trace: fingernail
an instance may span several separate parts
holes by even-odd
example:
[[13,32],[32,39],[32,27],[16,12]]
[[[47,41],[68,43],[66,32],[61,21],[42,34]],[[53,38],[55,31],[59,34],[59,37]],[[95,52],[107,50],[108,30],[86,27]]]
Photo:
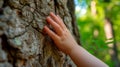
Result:
[[49,15],[46,19],[46,20],[49,25],[49,20],[51,20],[50,16]]
[[46,32],[45,30],[46,26],[44,26],[43,31]]
[[52,12],[50,12],[50,14],[55,14]]
[[58,13],[56,16],[59,17]]
[[47,35],[45,28],[45,25],[42,31],[42,34],[45,35]]
[[47,20],[51,17],[49,16],[45,19]]

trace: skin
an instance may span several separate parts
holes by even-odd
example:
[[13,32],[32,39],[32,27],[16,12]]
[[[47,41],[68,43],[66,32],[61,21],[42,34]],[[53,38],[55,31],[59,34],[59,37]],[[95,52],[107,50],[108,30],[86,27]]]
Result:
[[50,14],[46,19],[46,20],[48,23],[49,24],[54,28],[54,31],[51,30],[48,26],[44,26],[44,30],[48,35],[49,36],[51,37],[58,49],[65,53],[69,55],[74,62],[78,67],[108,67],[106,64],[94,56],[90,54],[90,53],[80,46],[79,46],[73,37],[70,32],[64,24],[61,18],[57,15],[56,15],[52,12],[50,12]]

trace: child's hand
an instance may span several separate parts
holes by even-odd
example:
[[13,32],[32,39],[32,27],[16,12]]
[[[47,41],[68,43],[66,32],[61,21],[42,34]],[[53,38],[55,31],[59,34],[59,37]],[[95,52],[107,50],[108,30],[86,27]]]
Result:
[[69,31],[64,24],[61,18],[57,15],[57,16],[51,12],[50,14],[51,15],[47,17],[47,22],[53,27],[55,32],[54,32],[51,30],[46,26],[44,27],[44,31],[52,38],[56,46],[62,51],[67,54],[68,54],[78,67],[108,67],[106,64],[94,56],[92,55],[83,48],[77,44],[77,43],[74,39],[72,35],[71,35]]
[[51,11],[50,16],[49,15],[46,19],[49,24],[53,27],[55,32],[54,32],[51,30],[46,26],[44,26],[44,30],[53,40],[55,44],[58,48],[59,49],[64,52],[68,54],[71,52],[71,51],[77,44],[70,32],[64,24],[62,20],[59,16],[54,14],[54,12],[53,14]]

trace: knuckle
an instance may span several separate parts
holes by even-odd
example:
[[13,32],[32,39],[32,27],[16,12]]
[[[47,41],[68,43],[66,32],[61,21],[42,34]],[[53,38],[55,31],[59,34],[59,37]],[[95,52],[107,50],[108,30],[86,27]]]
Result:
[[61,28],[58,24],[57,27],[59,30]]

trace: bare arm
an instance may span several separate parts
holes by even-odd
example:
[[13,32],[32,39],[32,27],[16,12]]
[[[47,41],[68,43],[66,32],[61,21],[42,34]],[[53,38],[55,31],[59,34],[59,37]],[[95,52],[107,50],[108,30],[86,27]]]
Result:
[[75,63],[78,67],[108,67],[105,63],[100,60],[86,51],[85,49],[80,46],[76,46],[69,55],[70,55],[70,56]]
[[57,15],[57,16],[53,13],[51,11],[50,16],[47,17],[47,22],[53,27],[55,32],[54,32],[51,30],[46,26],[44,27],[44,31],[52,38],[55,43],[55,44],[57,47],[59,49],[70,56],[71,58],[78,67],[108,67],[105,63],[98,59],[94,56],[92,55],[83,48],[76,43],[78,42],[76,42],[71,34],[64,24],[61,18]]

